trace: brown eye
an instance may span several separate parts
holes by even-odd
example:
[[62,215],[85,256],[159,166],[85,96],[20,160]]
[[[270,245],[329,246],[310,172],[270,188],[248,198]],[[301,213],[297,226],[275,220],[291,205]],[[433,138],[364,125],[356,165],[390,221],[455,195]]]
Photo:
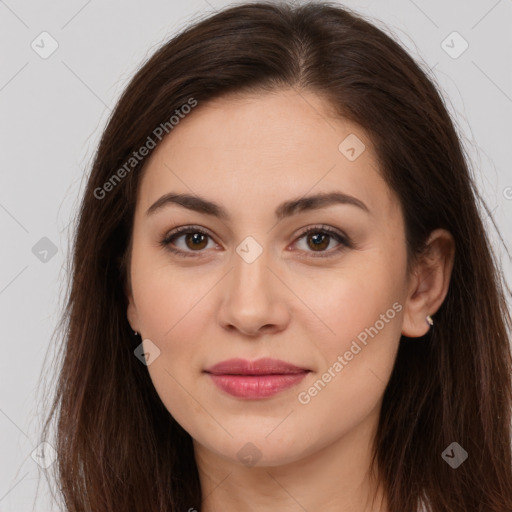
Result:
[[[345,249],[354,247],[349,238],[342,233],[329,227],[321,226],[317,226],[305,230],[297,240],[296,245],[304,239],[306,240],[305,248],[299,248],[301,252],[304,252],[313,257],[327,257],[334,256]],[[160,245],[170,252],[179,256],[187,257],[202,256],[210,241],[215,245],[212,236],[201,228],[193,226],[182,226],[173,231],[160,241]],[[328,249],[333,241],[338,244],[329,250]],[[184,243],[178,243],[180,239],[184,239]]]
[[196,233],[191,233],[185,234],[185,242],[188,248],[193,250],[198,249],[203,249],[207,244],[207,235],[199,232],[194,232]]
[[[300,250],[309,254],[307,255],[314,257],[329,257],[337,254],[344,249],[353,247],[352,245],[348,237],[347,237],[340,232],[326,226],[316,226],[303,231],[299,238],[297,244],[303,240],[304,238],[306,249],[299,247]],[[332,249],[327,250],[333,241],[339,245],[336,245]]]
[[316,251],[317,250],[321,250],[326,249],[329,245],[329,243],[331,236],[327,234],[322,234],[316,233],[312,235],[310,234],[307,235],[308,246]]
[[[211,236],[200,228],[196,228],[193,226],[183,226],[173,231],[160,241],[160,245],[169,251],[180,256],[195,256],[195,253],[201,254],[206,247]],[[180,243],[180,239],[183,239],[184,243]]]

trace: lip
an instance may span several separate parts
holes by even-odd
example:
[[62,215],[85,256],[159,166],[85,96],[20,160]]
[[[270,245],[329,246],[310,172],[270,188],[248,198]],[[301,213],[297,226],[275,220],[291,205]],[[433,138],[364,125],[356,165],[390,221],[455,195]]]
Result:
[[254,361],[249,361],[244,359],[236,358],[223,361],[216,364],[204,371],[216,375],[264,375],[287,374],[295,374],[304,372],[310,370],[280,360],[269,358],[261,358]]
[[279,360],[268,358],[263,358],[253,361],[249,361],[242,359],[232,359],[221,362],[205,370],[216,386],[225,392],[235,397],[251,399],[265,398],[276,394],[297,384],[308,374],[310,370]]

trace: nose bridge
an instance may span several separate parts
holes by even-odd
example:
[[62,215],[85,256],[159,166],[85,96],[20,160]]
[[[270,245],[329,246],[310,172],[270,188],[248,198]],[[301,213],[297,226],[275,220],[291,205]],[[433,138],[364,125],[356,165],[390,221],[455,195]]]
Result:
[[232,279],[233,292],[241,299],[245,296],[254,297],[260,295],[269,295],[269,278],[271,273],[267,267],[271,264],[270,259],[270,255],[271,251],[262,243],[258,242],[253,236],[248,236],[236,247],[236,251],[233,255],[233,261],[234,269]]
[[272,265],[272,251],[266,248],[252,237],[247,237],[237,246],[232,258],[233,269],[230,273],[229,282],[224,290],[225,295],[222,302],[222,323],[235,326],[239,330],[246,333],[255,333],[260,327],[271,325],[275,328],[286,321],[286,308],[280,302],[283,298],[282,293],[278,290],[281,285],[270,269]]

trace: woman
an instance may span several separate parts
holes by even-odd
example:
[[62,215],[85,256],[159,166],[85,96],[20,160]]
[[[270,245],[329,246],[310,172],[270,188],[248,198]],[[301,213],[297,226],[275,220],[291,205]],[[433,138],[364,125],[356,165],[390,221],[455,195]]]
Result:
[[254,3],[228,8],[193,25],[160,48],[137,73],[118,102],[99,145],[79,214],[68,303],[63,319],[65,332],[60,381],[43,436],[47,440],[50,423],[56,422],[57,477],[67,511],[90,511],[338,510],[364,512],[512,511],[510,316],[504,300],[500,275],[476,205],[476,191],[457,133],[435,86],[407,53],[387,35],[357,15],[334,4],[278,5]]

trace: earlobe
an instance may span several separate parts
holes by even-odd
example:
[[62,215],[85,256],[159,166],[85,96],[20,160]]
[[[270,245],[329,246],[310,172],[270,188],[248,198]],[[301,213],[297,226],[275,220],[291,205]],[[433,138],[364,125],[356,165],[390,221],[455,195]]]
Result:
[[447,294],[454,263],[455,251],[455,245],[452,235],[444,229],[437,229],[431,233],[428,241],[427,248],[415,267],[409,280],[410,284],[407,298],[405,302],[402,330],[403,335],[409,337],[420,337],[425,335],[431,327],[432,316],[441,306]]

